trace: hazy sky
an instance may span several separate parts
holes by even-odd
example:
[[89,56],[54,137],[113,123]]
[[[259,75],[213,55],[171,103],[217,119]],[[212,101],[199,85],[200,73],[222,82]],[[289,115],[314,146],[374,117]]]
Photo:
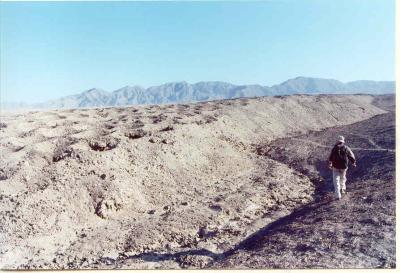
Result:
[[343,81],[364,79],[377,80],[394,80],[395,14],[395,1],[345,0],[284,0],[259,2],[123,2],[25,2],[19,3],[1,2],[1,100],[36,102],[76,93],[95,87],[111,91],[127,85],[140,85],[144,87],[182,80],[191,82],[218,80],[239,84],[253,84],[272,85],[297,76],[307,76],[337,79]]

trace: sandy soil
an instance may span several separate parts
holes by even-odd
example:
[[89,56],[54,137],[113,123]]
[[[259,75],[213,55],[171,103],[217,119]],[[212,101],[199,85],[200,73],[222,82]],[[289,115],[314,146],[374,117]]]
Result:
[[[298,137],[280,139],[258,147],[259,154],[286,164],[311,178],[315,185],[315,195],[313,201],[255,233],[215,261],[212,267],[221,268],[396,268],[395,239],[395,114],[392,112],[350,125],[336,127]],[[347,143],[353,150],[357,158],[358,163],[356,168],[350,168],[348,175],[347,192],[339,202],[333,199],[333,185],[331,181],[331,171],[327,168],[326,159],[332,147],[328,145],[330,136],[340,134],[348,136]],[[285,146],[285,152],[277,148]]]
[[[258,153],[260,145],[285,137],[291,137],[331,127],[351,124],[387,112],[373,104],[377,100],[370,96],[306,96],[293,96],[228,100],[190,104],[117,108],[40,111],[1,114],[0,218],[2,223],[0,231],[0,267],[5,269],[30,268],[198,268],[207,267],[252,234],[314,200],[317,185],[311,176],[304,175],[284,161]],[[329,141],[336,137],[336,133],[328,137]]]

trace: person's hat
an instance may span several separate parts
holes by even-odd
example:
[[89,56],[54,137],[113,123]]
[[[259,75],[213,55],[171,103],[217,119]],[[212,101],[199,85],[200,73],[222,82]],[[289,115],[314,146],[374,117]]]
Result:
[[339,136],[338,138],[338,142],[340,142],[344,143],[345,142],[345,138],[343,136]]

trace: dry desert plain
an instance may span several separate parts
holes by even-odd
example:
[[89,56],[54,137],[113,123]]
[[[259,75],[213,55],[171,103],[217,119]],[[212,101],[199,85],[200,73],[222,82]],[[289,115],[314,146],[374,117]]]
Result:
[[[361,95],[294,95],[277,97],[246,98],[174,105],[151,105],[110,108],[7,112],[1,112],[0,220],[0,269],[166,268],[360,268],[395,267],[394,95],[381,96]],[[349,191],[342,201],[333,201],[330,175],[325,162],[338,134],[343,134],[358,159],[358,167],[349,171]]]

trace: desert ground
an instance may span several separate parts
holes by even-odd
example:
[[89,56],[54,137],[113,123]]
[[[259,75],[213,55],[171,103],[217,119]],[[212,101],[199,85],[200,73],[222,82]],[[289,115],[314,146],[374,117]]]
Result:
[[[395,158],[394,95],[375,96],[367,95],[294,95],[290,96],[247,98],[185,104],[133,106],[129,107],[15,112],[2,112],[0,127],[1,140],[0,193],[0,269],[104,269],[119,268],[140,269],[165,268],[370,268],[395,267]],[[325,161],[339,133],[343,135],[359,160],[357,168],[348,170],[348,192],[341,201],[333,200],[330,172]]]

